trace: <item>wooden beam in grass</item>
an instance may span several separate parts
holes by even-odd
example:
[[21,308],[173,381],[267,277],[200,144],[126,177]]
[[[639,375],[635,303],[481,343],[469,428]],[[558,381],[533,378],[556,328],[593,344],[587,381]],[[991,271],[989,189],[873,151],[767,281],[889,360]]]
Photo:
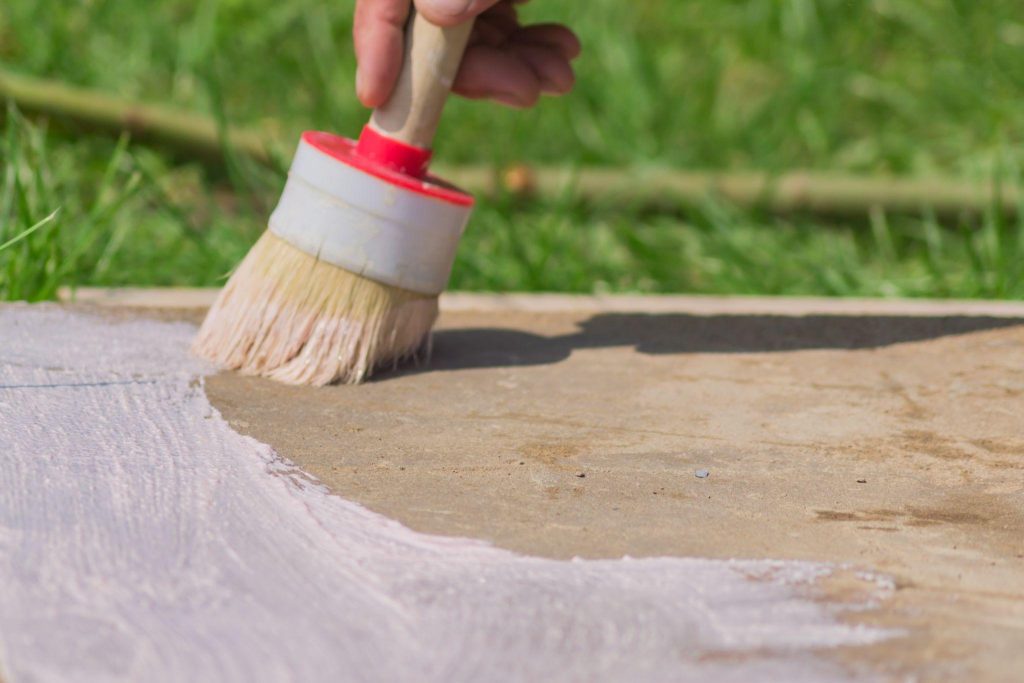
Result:
[[[699,204],[715,198],[738,206],[782,213],[801,212],[845,215],[867,215],[873,212],[910,213],[934,212],[939,215],[980,214],[997,209],[1005,214],[1017,214],[1023,197],[1017,184],[944,177],[916,178],[893,176],[863,176],[825,172],[797,171],[779,173],[682,170],[663,167],[583,168],[518,165],[503,168],[480,165],[437,168],[438,173],[470,192],[481,195],[624,204],[659,209]],[[139,103],[50,80],[27,77],[0,68],[0,98],[7,99],[27,113],[68,121],[90,129],[117,134],[129,132],[134,140],[168,145],[178,152],[208,163],[224,164],[226,150],[267,164],[273,161],[275,150],[289,149],[290,143],[250,129],[228,128],[214,118],[159,105]]]

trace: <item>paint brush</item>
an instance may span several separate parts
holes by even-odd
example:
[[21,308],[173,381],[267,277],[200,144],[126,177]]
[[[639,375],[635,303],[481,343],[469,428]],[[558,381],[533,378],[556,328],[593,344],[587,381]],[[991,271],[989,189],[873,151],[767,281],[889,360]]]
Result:
[[457,247],[472,210],[473,197],[427,174],[433,138],[472,29],[472,21],[453,27],[437,27],[413,10],[407,28],[403,69],[389,101],[374,111],[357,142],[321,131],[303,133],[280,202],[270,218],[268,229],[232,275],[209,312],[193,345],[193,352],[226,368],[291,384],[360,383],[378,367],[395,364],[428,348],[430,331],[438,315],[438,296],[447,286]]

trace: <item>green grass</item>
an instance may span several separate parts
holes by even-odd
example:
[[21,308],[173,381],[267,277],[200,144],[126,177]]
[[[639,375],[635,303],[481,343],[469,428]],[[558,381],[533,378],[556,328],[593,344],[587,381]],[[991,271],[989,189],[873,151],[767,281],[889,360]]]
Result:
[[[613,165],[668,164],[683,168],[786,170],[793,168],[1016,181],[1024,162],[1024,8],[1018,0],[721,0],[594,0],[564,3],[536,0],[525,11],[536,20],[564,20],[578,29],[586,48],[575,94],[522,113],[475,102],[453,101],[441,129],[438,156],[446,162],[535,162]],[[633,207],[585,207],[568,199],[558,202],[483,201],[462,246],[451,286],[462,289],[741,293],[1022,298],[1022,224],[991,212],[980,219],[938,223],[932,216],[871,216],[843,221],[804,216],[776,217],[710,203],[668,216]],[[351,52],[351,2],[247,0],[8,0],[0,6],[0,63],[23,72],[187,108],[294,137],[304,128],[325,128],[355,135],[367,114],[352,97],[354,62]],[[0,245],[60,209],[55,218],[0,252],[0,298],[47,298],[62,284],[217,284],[260,233],[281,184],[278,176],[237,162],[225,173],[175,161],[163,151],[26,122],[9,113],[0,163]]]
[[83,277],[103,277],[126,234],[122,210],[133,197],[139,186],[139,176],[125,169],[127,138],[118,142],[106,166],[89,168],[89,162],[83,159],[72,166],[62,163],[70,160],[51,153],[44,132],[29,126],[12,107],[7,111],[1,159],[3,164],[0,180],[0,299],[40,300],[54,298],[61,284]]

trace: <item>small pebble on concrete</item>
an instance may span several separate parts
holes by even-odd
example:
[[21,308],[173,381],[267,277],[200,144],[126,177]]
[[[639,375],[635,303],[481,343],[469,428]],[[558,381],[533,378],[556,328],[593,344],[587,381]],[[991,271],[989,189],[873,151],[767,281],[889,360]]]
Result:
[[708,469],[698,469],[695,473],[696,477],[701,479],[708,478],[710,473]]

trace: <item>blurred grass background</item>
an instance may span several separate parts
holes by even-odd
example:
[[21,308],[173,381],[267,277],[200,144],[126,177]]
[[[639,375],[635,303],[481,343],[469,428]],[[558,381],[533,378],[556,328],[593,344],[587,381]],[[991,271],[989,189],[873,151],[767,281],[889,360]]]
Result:
[[[589,0],[585,3],[536,0],[522,10],[527,20],[567,22],[579,32],[585,46],[574,94],[523,113],[476,102],[452,101],[439,135],[437,156],[447,163],[530,163],[698,169],[783,171],[797,169],[920,177],[940,175],[1017,184],[1024,155],[1024,7],[1019,0],[718,0]],[[586,205],[568,194],[561,200],[490,199],[481,203],[459,253],[451,288],[485,290],[601,291],[1024,298],[1024,221],[997,211],[940,221],[928,211],[899,216],[876,211],[842,219],[810,215],[772,215],[709,200],[668,214],[630,205]],[[0,67],[144,101],[167,103],[292,140],[306,127],[357,134],[367,115],[354,98],[350,0],[7,0],[0,7]],[[283,182],[280,173],[229,156],[226,166],[210,168],[175,153],[24,117],[8,105],[0,154],[0,298],[49,298],[59,285],[217,285],[260,234]]]

